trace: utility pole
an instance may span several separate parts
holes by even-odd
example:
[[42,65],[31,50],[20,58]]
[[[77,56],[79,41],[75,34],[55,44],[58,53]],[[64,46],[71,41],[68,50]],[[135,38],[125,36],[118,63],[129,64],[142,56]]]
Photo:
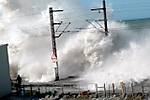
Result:
[[52,44],[53,54],[53,58],[51,59],[55,59],[56,66],[55,71],[55,81],[58,81],[59,79],[59,69],[57,57],[57,53],[56,42],[55,29],[55,25],[59,25],[62,23],[54,23],[54,17],[53,12],[61,12],[64,10],[53,10],[53,8],[51,7],[49,8],[50,22],[51,34]]
[[108,36],[108,30],[107,17],[106,4],[105,0],[103,0],[103,6],[104,7],[100,8],[91,9],[91,11],[99,11],[99,13],[102,9],[103,11],[103,16],[104,18],[99,20],[99,21],[103,21],[104,23],[104,25],[105,35]]
[[103,0],[103,6],[104,16],[104,20],[105,32],[106,37],[108,35],[108,31],[107,18],[106,5],[105,0]]

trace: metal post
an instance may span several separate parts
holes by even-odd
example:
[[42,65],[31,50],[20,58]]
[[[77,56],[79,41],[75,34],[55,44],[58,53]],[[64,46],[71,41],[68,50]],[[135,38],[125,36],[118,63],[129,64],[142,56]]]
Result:
[[145,93],[143,83],[141,87],[142,89],[142,93],[144,94]]
[[30,85],[30,96],[33,96],[32,85]]
[[95,86],[96,92],[96,96],[98,99],[98,86],[96,82]]
[[110,85],[108,86],[108,90],[109,94],[108,92],[110,98],[111,94]]
[[106,90],[106,86],[104,82],[104,94],[105,98],[107,95]]
[[103,0],[103,5],[104,17],[104,21],[105,31],[105,35],[108,36],[108,31],[107,18],[106,5],[105,0]]
[[57,24],[62,24],[60,23],[54,23],[54,19],[53,12],[59,12],[64,10],[52,10],[54,9],[50,7],[49,9],[50,21],[51,35],[52,43],[53,55],[54,55],[56,59],[55,64],[56,62],[55,75],[55,81],[58,81],[59,79],[59,69],[57,57],[57,51],[56,42],[55,29],[54,25]]
[[62,93],[64,93],[64,89],[62,85]]
[[112,83],[112,94],[114,97],[115,93],[115,85],[116,84]]
[[134,94],[134,88],[133,83],[131,83],[131,87],[132,97]]

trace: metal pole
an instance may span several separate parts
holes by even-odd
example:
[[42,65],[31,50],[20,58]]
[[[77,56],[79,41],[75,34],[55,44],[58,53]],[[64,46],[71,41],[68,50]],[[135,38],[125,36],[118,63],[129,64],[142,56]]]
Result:
[[96,92],[96,96],[98,99],[98,84],[96,82],[95,86]]
[[109,94],[108,92],[110,98],[111,94],[110,85],[108,86],[108,90]]
[[145,93],[143,83],[141,87],[142,89],[142,93],[144,94]]
[[105,0],[103,0],[103,5],[104,17],[104,21],[105,31],[105,35],[108,36],[108,31],[107,18],[106,5]]
[[104,82],[104,94],[105,98],[107,95],[106,90],[106,86]]
[[112,83],[112,87],[113,91],[112,89],[112,94],[114,97],[115,93],[115,85],[116,84]]
[[56,58],[56,62],[55,75],[55,81],[58,81],[59,79],[59,70],[57,58],[57,51],[56,44],[55,35],[54,22],[53,13],[53,9],[51,8],[49,8],[50,19],[51,33],[52,44],[53,54]]
[[132,97],[134,94],[134,88],[133,83],[131,83],[131,87]]
[[32,85],[30,85],[30,96],[33,96]]

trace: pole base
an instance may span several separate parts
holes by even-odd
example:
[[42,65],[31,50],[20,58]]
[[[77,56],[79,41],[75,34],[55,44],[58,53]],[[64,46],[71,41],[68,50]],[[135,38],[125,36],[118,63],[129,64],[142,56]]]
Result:
[[55,81],[59,81],[60,80],[58,75],[57,77],[56,75]]

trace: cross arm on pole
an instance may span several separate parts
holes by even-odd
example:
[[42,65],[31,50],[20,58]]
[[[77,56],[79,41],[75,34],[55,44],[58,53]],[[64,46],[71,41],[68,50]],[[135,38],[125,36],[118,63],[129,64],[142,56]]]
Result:
[[55,12],[62,12],[64,10],[53,10],[52,6],[51,8],[50,6],[49,11],[50,13]]
[[62,12],[64,10],[53,10],[53,12]]
[[94,8],[92,9],[90,10],[92,11],[103,10],[105,8]]
[[55,38],[59,38],[65,31],[70,25],[71,23],[70,21],[68,24],[61,33],[57,36],[55,36]]

